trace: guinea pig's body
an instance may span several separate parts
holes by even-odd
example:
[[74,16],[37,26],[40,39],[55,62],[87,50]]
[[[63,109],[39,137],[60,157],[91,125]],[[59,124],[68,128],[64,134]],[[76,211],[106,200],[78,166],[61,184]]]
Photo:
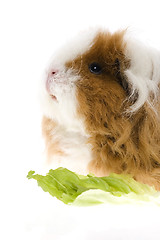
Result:
[[44,115],[42,124],[43,132],[45,139],[48,162],[55,167],[61,166],[66,167],[76,172],[85,174],[91,172],[98,176],[108,175],[110,172],[131,174],[136,180],[153,185],[160,190],[160,104],[159,100],[160,66],[160,53],[153,49],[145,46],[136,40],[129,37],[126,31],[120,31],[113,34],[103,31],[95,31],[81,34],[76,41],[66,45],[64,49],[56,55],[47,69],[45,78],[42,84],[41,98]]

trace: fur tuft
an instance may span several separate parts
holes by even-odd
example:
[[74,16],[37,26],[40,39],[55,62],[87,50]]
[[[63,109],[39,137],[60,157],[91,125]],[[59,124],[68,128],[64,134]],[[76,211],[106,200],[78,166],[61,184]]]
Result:
[[126,34],[124,38],[124,40],[126,43],[125,55],[130,61],[130,65],[129,69],[126,69],[125,74],[131,86],[131,93],[130,98],[133,98],[133,96],[138,96],[135,103],[129,108],[130,112],[134,112],[141,108],[146,101],[156,112],[156,107],[155,109],[156,104],[159,99],[159,87],[158,87],[160,80],[160,73],[159,69],[160,63],[160,52],[150,47],[146,46],[142,43],[127,34]]

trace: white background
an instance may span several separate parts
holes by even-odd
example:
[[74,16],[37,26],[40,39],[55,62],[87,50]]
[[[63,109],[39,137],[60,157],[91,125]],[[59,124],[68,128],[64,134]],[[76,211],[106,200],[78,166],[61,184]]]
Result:
[[111,240],[116,239],[160,239],[160,209],[156,206],[132,206],[128,205],[120,206],[114,206],[109,204],[97,207],[78,208],[66,206],[38,188],[35,182],[27,180],[26,176],[29,170],[34,170],[38,173],[43,164],[42,155],[44,148],[41,136],[41,114],[37,96],[38,83],[48,60],[52,54],[65,40],[70,38],[77,32],[90,26],[101,26],[111,30],[122,28],[130,27],[131,31],[135,31],[137,36],[156,47],[160,49],[160,8],[158,0],[147,1],[133,0],[135,1],[125,0],[91,0],[77,0],[55,0],[13,0],[1,0],[0,5],[0,122],[0,137],[1,141],[0,156],[1,161],[0,180],[0,188],[1,192],[0,197],[0,214],[1,222],[0,239],[32,239],[37,240],[42,239],[46,240],[55,239],[94,239],[99,240],[107,239]]

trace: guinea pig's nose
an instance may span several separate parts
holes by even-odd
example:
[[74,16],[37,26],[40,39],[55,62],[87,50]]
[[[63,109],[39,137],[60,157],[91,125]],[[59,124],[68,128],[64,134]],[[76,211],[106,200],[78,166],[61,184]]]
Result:
[[59,71],[56,70],[52,70],[51,74],[54,75]]
[[50,78],[57,74],[58,72],[58,70],[54,69],[53,69],[49,72],[48,77],[49,78]]

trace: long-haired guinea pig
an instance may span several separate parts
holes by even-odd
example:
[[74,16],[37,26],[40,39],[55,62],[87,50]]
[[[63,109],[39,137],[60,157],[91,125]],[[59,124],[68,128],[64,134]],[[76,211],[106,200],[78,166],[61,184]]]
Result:
[[160,103],[159,99],[160,93],[160,53],[156,50],[143,44],[130,36],[127,31],[118,31],[114,33],[100,30],[88,31],[80,33],[72,42],[66,44],[53,58],[46,71],[41,88],[41,100],[44,117],[42,123],[43,135],[45,139],[48,162],[55,167],[62,166],[82,174],[93,173],[97,176],[102,176],[107,175],[112,172],[129,174],[139,181],[150,185],[154,185],[156,189],[160,189]]

